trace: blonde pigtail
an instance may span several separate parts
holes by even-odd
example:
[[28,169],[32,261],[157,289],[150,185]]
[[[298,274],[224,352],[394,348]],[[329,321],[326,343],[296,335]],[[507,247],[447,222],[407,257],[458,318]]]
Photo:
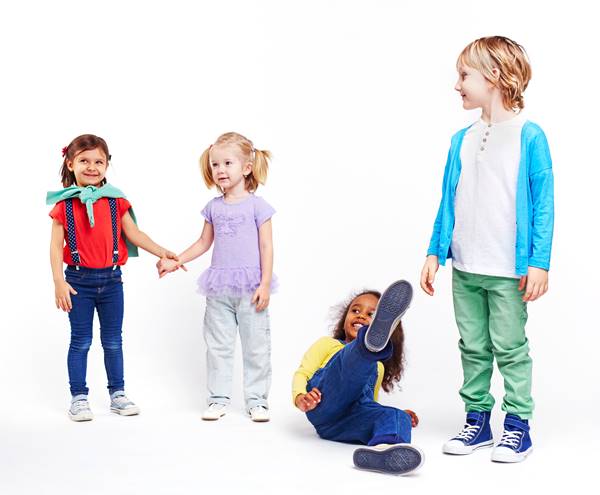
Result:
[[[269,163],[272,155],[269,151],[265,150],[254,149],[254,159],[252,167],[252,172],[249,177],[247,177],[247,182],[248,190],[255,191],[260,184],[265,185],[268,173]],[[248,181],[251,180],[251,185]]]
[[216,185],[213,179],[212,174],[210,163],[210,159],[209,154],[211,147],[208,147],[202,154],[199,160],[199,163],[202,174],[203,179],[206,185],[209,189]]

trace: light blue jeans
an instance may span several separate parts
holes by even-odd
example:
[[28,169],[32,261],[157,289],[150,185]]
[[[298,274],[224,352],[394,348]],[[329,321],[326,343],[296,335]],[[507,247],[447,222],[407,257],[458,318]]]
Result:
[[228,296],[209,296],[206,300],[206,309],[204,321],[204,336],[207,348],[207,369],[208,403],[230,404],[232,392],[232,375],[236,337],[239,330],[243,358],[244,378],[244,397],[247,411],[258,405],[268,407],[267,400],[271,382],[271,346],[268,308],[258,313],[255,306],[251,304],[251,293],[242,297]]

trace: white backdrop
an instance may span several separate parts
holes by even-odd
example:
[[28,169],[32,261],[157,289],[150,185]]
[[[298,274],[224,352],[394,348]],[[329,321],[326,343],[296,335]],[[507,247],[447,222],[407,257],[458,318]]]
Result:
[[[459,490],[467,474],[501,492],[513,481],[531,489],[543,484],[571,486],[591,478],[593,439],[598,440],[598,305],[598,169],[597,28],[591,2],[422,2],[362,1],[239,1],[209,2],[20,2],[0,7],[1,76],[0,83],[4,284],[1,323],[0,492],[5,493],[56,493],[79,486],[83,493],[188,493],[194,489],[226,486],[256,493],[346,490],[359,493],[364,487]],[[549,294],[529,306],[528,332],[534,364],[535,417],[532,423],[536,452],[521,466],[491,465],[488,452],[461,459],[441,456],[440,444],[462,426],[461,371],[451,300],[450,269],[440,269],[433,300],[419,290],[405,321],[408,364],[401,391],[383,398],[386,403],[416,410],[422,421],[413,438],[426,452],[427,462],[418,477],[398,479],[351,470],[351,447],[318,440],[308,422],[291,406],[289,381],[304,351],[316,338],[329,332],[329,308],[364,286],[381,289],[394,279],[407,278],[416,288],[440,194],[443,169],[451,134],[478,117],[464,110],[454,89],[456,57],[465,44],[480,36],[506,34],[527,47],[534,75],[526,94],[526,116],[543,127],[549,140],[555,172],[556,222]],[[216,192],[205,189],[196,163],[200,154],[221,132],[238,131],[275,155],[267,185],[257,191],[277,209],[274,221],[275,268],[282,286],[271,302],[273,352],[272,423],[256,426],[241,415],[241,368],[236,371],[236,395],[232,412],[216,425],[199,421],[205,398],[204,342],[201,335],[204,300],[195,293],[195,279],[211,262],[208,254],[162,281],[156,277],[153,257],[145,253],[125,266],[126,311],[124,329],[127,391],[143,410],[138,419],[109,416],[101,349],[97,337],[90,353],[88,377],[96,420],[86,425],[69,423],[66,357],[69,335],[67,316],[55,309],[48,256],[50,228],[45,191],[59,188],[60,149],[77,135],[89,132],[105,137],[114,157],[107,176],[133,203],[141,228],[164,246],[180,252],[198,237],[203,222],[199,210]],[[502,382],[496,371],[493,386],[498,403],[493,417],[497,435],[501,424]]]

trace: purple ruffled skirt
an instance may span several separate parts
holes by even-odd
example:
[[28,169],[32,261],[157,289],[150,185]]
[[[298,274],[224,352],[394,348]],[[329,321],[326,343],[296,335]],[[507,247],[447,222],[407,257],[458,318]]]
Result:
[[[253,293],[259,285],[261,280],[261,267],[218,268],[211,267],[202,273],[198,280],[198,292],[206,296],[217,296],[224,295],[240,297],[244,295]],[[278,287],[278,282],[277,277],[273,274],[270,293],[274,293]]]

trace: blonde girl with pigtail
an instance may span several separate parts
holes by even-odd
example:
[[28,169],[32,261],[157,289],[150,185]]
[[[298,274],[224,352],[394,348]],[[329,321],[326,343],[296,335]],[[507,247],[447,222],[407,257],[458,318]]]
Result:
[[271,293],[277,284],[273,272],[273,251],[271,218],[275,211],[265,200],[254,194],[259,185],[265,183],[271,156],[270,152],[257,149],[249,139],[237,133],[231,132],[222,135],[202,153],[199,164],[207,188],[216,187],[221,194],[208,202],[202,211],[204,223],[200,237],[175,260],[163,259],[157,264],[160,277],[181,267],[205,253],[214,244],[211,265],[198,279],[199,292],[206,296],[206,311],[204,321],[204,334],[207,350],[208,407],[202,416],[204,420],[217,420],[225,414],[230,403],[232,394],[232,376],[236,335],[239,331],[243,356],[244,374],[244,390],[246,411],[254,422],[269,422],[268,397],[271,379],[270,345],[270,331],[268,309]]

